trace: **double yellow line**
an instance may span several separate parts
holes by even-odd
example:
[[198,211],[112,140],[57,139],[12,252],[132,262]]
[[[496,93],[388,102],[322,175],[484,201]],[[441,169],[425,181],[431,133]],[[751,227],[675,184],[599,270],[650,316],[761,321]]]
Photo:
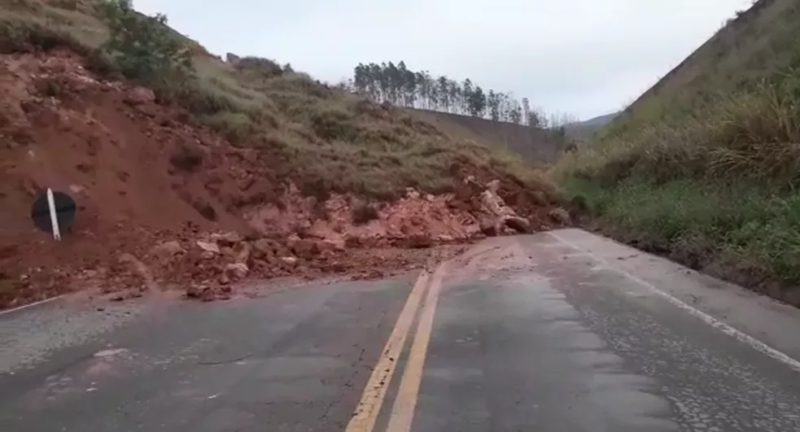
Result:
[[446,270],[444,264],[438,267],[433,275],[425,271],[417,280],[398,319],[363,392],[362,397],[351,420],[344,432],[373,432],[380,411],[399,358],[426,290],[427,292],[417,328],[396,398],[392,407],[386,432],[410,432],[422,377],[423,369],[432,330],[435,311],[441,289],[441,282]]

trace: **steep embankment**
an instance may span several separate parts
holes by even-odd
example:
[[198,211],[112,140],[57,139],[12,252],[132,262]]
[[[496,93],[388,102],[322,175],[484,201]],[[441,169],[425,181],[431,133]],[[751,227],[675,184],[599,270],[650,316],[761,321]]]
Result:
[[566,146],[565,137],[558,137],[555,132],[507,122],[494,121],[476,117],[426,110],[408,110],[418,116],[422,120],[432,124],[441,130],[456,137],[477,142],[487,146],[492,146],[521,155],[531,163],[545,163],[554,161],[563,154]]
[[553,173],[564,181],[570,193],[586,203],[598,217],[596,221],[610,234],[647,250],[659,252],[694,268],[744,284],[796,305],[800,305],[800,224],[800,146],[800,73],[800,46],[796,35],[800,33],[800,3],[792,0],[761,0],[729,21],[727,25],[642,96],[604,130],[591,147],[561,160]]
[[[316,276],[325,273],[344,273],[359,277],[378,277],[381,271],[421,265],[427,257],[420,249],[518,230],[538,230],[568,222],[561,211],[549,216],[555,199],[552,188],[522,163],[497,150],[461,140],[407,114],[341,93],[266,59],[229,57],[227,63],[153,20],[126,9],[126,1],[103,2],[20,0],[0,7],[0,224],[0,307],[16,305],[74,289],[96,287],[121,299],[161,287],[178,286],[191,296],[209,299],[232,295],[231,284],[245,277]],[[60,243],[35,230],[29,218],[31,200],[48,186],[71,194],[79,205],[76,223]],[[499,179],[498,190],[481,186]]]

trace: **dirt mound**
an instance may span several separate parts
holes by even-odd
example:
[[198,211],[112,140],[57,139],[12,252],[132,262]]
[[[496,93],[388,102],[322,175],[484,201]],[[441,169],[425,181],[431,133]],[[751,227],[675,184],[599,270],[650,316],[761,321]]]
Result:
[[[158,286],[189,286],[189,296],[206,298],[242,278],[354,272],[362,277],[379,275],[382,268],[401,268],[414,263],[398,251],[381,257],[356,251],[364,248],[421,247],[480,238],[486,230],[482,219],[496,217],[481,210],[479,183],[488,181],[496,173],[464,164],[464,176],[472,175],[476,182],[466,183],[456,194],[433,196],[412,191],[393,204],[363,202],[352,196],[334,195],[325,201],[304,197],[288,178],[276,178],[273,162],[257,150],[235,148],[217,135],[195,124],[182,109],[160,105],[150,90],[96,79],[81,66],[82,60],[64,50],[40,55],[0,55],[0,222],[0,307],[15,305],[98,283],[104,291],[132,290],[133,295]],[[29,217],[32,199],[48,187],[70,193],[79,205],[76,223],[61,242],[53,242],[47,234],[35,231]],[[546,229],[551,225],[546,216],[552,206],[545,197],[524,190],[511,179],[502,178],[497,192],[530,221],[530,230]]]

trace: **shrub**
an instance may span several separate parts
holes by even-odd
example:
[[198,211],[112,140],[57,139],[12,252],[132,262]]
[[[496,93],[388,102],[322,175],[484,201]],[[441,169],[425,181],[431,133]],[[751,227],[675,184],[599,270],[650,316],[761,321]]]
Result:
[[113,62],[126,77],[151,85],[160,82],[168,82],[177,79],[185,79],[193,67],[190,49],[167,27],[167,19],[165,15],[159,14],[154,17],[149,17],[136,12],[133,8],[131,0],[103,0],[99,5],[99,9],[109,28],[109,38],[103,45],[103,50],[107,52]]

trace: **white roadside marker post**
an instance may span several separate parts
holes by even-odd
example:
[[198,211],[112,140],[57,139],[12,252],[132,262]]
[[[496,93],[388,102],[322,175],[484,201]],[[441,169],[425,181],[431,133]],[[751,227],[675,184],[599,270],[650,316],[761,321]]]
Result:
[[51,188],[47,188],[47,198],[50,216],[52,226],[52,230],[53,236],[56,241],[60,241],[61,237],[59,227],[53,192]]

